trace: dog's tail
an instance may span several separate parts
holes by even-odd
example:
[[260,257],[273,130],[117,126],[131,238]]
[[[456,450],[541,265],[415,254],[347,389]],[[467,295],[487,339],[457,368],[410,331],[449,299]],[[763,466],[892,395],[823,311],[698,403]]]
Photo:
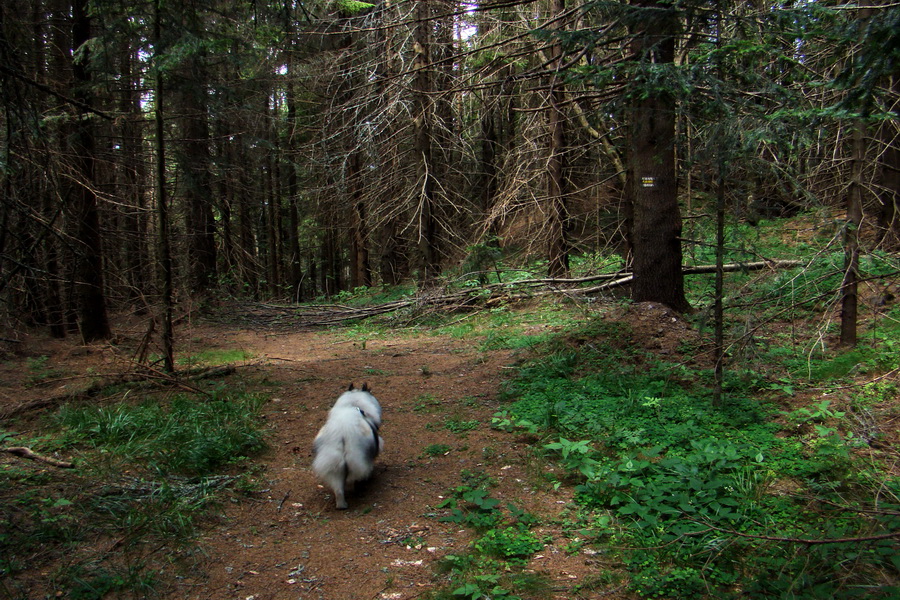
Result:
[[322,481],[334,490],[343,490],[347,475],[348,466],[345,460],[345,440],[340,436],[332,443],[318,443],[314,445],[314,458],[312,466],[314,471]]

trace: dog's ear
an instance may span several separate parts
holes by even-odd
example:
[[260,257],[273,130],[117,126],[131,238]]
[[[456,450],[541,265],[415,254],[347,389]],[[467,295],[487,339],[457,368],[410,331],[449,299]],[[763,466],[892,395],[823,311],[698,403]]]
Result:
[[365,392],[369,392],[370,390],[370,389],[367,382],[364,382],[361,389]]
[[352,382],[350,382],[348,389],[348,391],[353,391],[354,389],[354,383]]

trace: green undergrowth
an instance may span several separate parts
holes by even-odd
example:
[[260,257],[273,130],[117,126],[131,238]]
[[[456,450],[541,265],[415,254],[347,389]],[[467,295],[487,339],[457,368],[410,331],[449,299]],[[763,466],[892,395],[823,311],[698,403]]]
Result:
[[[194,352],[180,352],[175,354],[175,364],[177,368],[186,368],[193,369],[238,363],[254,358],[252,353],[242,349],[210,349],[208,350],[201,350]],[[151,354],[148,361],[152,364],[158,364],[162,362],[162,356],[158,354]]]
[[60,432],[55,442],[61,447],[74,447],[90,456],[94,465],[109,463],[115,469],[121,464],[139,464],[151,471],[165,474],[172,473],[191,476],[205,476],[232,462],[242,460],[264,448],[264,433],[259,427],[259,409],[265,398],[252,394],[245,394],[238,398],[215,394],[209,399],[179,394],[164,404],[151,400],[137,404],[115,404],[107,406],[64,406],[52,419]]
[[176,365],[182,366],[194,367],[204,365],[217,365],[237,363],[250,359],[254,356],[245,350],[241,349],[212,349],[183,355],[176,357]]
[[[74,469],[43,468],[31,460],[0,464],[0,579],[4,598],[31,598],[41,588],[50,596],[84,599],[151,596],[183,569],[189,569],[197,552],[194,543],[200,525],[222,502],[254,489],[253,470],[243,465],[265,448],[265,429],[260,412],[264,397],[239,391],[228,393],[218,390],[206,397],[182,395],[166,398],[148,397],[139,402],[108,402],[102,405],[67,405],[50,415],[40,437],[30,440],[15,432],[1,433],[5,444],[27,445],[40,454],[65,456],[74,462]],[[34,562],[42,564],[40,579],[35,579]]]
[[726,400],[720,407],[711,405],[712,373],[686,362],[668,362],[638,347],[627,324],[609,320],[588,323],[543,346],[505,387],[508,409],[494,417],[494,427],[525,432],[543,439],[543,451],[569,474],[553,482],[555,486],[572,485],[583,510],[606,515],[622,528],[600,533],[594,544],[616,548],[623,567],[630,573],[630,590],[644,598],[761,597],[788,598],[897,598],[900,555],[895,551],[900,524],[900,481],[888,475],[888,455],[878,451],[877,415],[889,416],[898,386],[882,381],[853,389],[843,377],[858,370],[846,365],[867,362],[872,370],[897,368],[897,355],[889,344],[807,358],[802,374],[798,365],[784,365],[773,382],[766,373],[733,371],[725,382]]
[[530,309],[522,310],[514,306],[504,305],[474,310],[469,315],[442,311],[429,312],[413,317],[407,314],[395,314],[379,319],[369,319],[334,329],[335,333],[355,342],[360,348],[365,349],[367,340],[418,336],[423,334],[473,342],[481,352],[505,349],[527,349],[536,347],[550,340],[554,329],[561,327],[571,327],[581,316],[564,304],[542,303]]
[[408,299],[414,297],[416,293],[416,286],[412,284],[407,285],[359,287],[352,290],[342,290],[330,298],[320,297],[316,299],[316,303],[328,303],[352,306],[367,306],[392,302]]
[[548,597],[550,591],[547,581],[541,576],[526,569],[528,559],[544,548],[545,542],[533,530],[539,523],[539,518],[517,507],[514,503],[504,503],[490,495],[495,482],[482,471],[462,471],[462,484],[450,491],[436,508],[441,514],[437,520],[476,530],[477,536],[465,551],[445,556],[436,568],[443,580],[442,588],[426,597],[435,600],[451,600],[455,599],[480,600],[487,598],[499,600],[516,600]]

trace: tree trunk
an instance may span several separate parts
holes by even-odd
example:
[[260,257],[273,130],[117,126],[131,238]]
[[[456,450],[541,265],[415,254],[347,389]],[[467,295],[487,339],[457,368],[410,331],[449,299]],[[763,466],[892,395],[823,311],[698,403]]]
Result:
[[341,255],[338,242],[338,230],[334,225],[332,216],[326,215],[327,222],[323,227],[320,250],[321,266],[320,270],[321,282],[321,289],[326,296],[332,296],[342,289],[341,266]]
[[125,43],[119,58],[123,73],[123,88],[120,99],[121,110],[127,117],[123,120],[121,132],[122,147],[121,178],[122,198],[126,200],[122,217],[122,255],[124,266],[124,278],[128,285],[127,297],[137,305],[138,312],[143,312],[146,301],[143,290],[147,288],[148,278],[148,256],[145,241],[147,232],[145,187],[147,179],[143,144],[144,130],[140,91],[134,74],[135,54],[133,48]]
[[431,95],[434,90],[434,75],[431,63],[430,53],[432,25],[430,3],[426,1],[419,1],[416,6],[415,40],[413,46],[415,54],[412,64],[414,73],[413,108],[414,151],[417,168],[417,205],[415,212],[417,227],[418,265],[418,278],[421,285],[428,285],[440,272],[437,244],[437,231],[435,209],[435,169],[433,161],[432,140],[434,113],[434,106]]
[[713,317],[714,321],[714,356],[715,360],[713,402],[713,407],[721,407],[724,401],[724,388],[726,349],[725,345],[724,298],[724,272],[725,238],[726,180],[725,167],[726,159],[720,155],[717,170],[716,201],[716,264],[715,273]]
[[499,144],[496,124],[499,95],[499,84],[495,84],[486,88],[484,92],[484,105],[480,121],[480,155],[479,159],[481,175],[479,189],[481,196],[481,209],[485,219],[489,219],[489,238],[496,237],[496,227],[491,215],[497,193],[498,183],[497,152]]
[[[867,127],[866,120],[870,111],[870,105],[865,100],[859,110],[861,117],[851,125],[852,131],[850,146],[851,157],[850,166],[850,177],[846,199],[846,219],[844,229],[844,274],[841,289],[842,304],[841,311],[840,346],[853,347],[857,344],[857,332],[859,301],[858,289],[860,279],[859,248],[860,242],[859,231],[863,216],[863,194],[864,190],[863,173],[865,168]],[[873,8],[858,8],[856,17],[863,23],[868,23],[873,13]]]
[[[630,245],[632,250],[634,278],[632,293],[634,300],[660,302],[677,311],[691,310],[684,293],[681,238],[682,224],[678,202],[675,166],[675,99],[670,93],[654,88],[634,91],[629,133],[628,189],[630,193],[631,217]],[[633,3],[649,13],[642,21],[645,25],[635,31],[631,49],[635,59],[641,61],[645,69],[673,64],[678,21],[676,10],[667,2],[656,0],[638,0]]]
[[166,173],[163,76],[161,66],[162,43],[160,5],[163,0],[154,0],[154,33],[155,51],[154,62],[157,67],[155,85],[155,109],[154,114],[156,153],[156,175],[157,246],[158,254],[157,258],[162,327],[160,335],[165,372],[174,372],[173,325],[173,271],[170,244],[169,215],[166,181]]
[[[79,245],[76,254],[76,290],[81,336],[86,343],[110,338],[111,334],[104,291],[103,268],[103,253],[98,204],[94,190],[95,170],[95,141],[92,120],[85,109],[80,109],[75,116],[76,121],[71,139],[71,149],[78,180],[74,191],[71,214],[74,227],[74,237]],[[72,96],[88,108],[92,103],[92,94],[89,88],[91,80],[89,65],[90,52],[87,44],[91,37],[91,27],[87,0],[73,0],[71,7],[73,20],[72,31],[74,91]]]
[[[889,120],[881,123],[879,130],[879,136],[884,148],[880,155],[877,174],[877,194],[880,208],[877,221],[878,227],[878,242],[886,251],[900,251],[900,139],[896,135],[897,120]],[[900,70],[893,76],[890,88],[894,98],[900,97]]]
[[[280,293],[280,224],[278,178],[277,174],[278,162],[275,157],[267,154],[264,159],[264,174],[266,221],[266,260],[268,288],[270,297],[277,297]],[[265,116],[267,123],[272,117],[267,104]],[[269,139],[273,139],[271,126],[266,128],[266,134]]]
[[[552,67],[557,70],[551,75],[549,95],[549,143],[547,201],[547,222],[549,230],[548,249],[548,276],[562,278],[568,277],[569,267],[568,213],[566,197],[567,192],[565,154],[565,120],[562,110],[565,94],[561,80],[562,54],[561,42],[557,41],[550,47]],[[551,18],[558,18],[565,10],[564,0],[551,0]],[[557,29],[561,26],[557,24],[553,29]]]
[[361,188],[361,159],[359,151],[353,150],[348,160],[347,179],[348,199],[352,208],[350,214],[351,272],[351,288],[363,286],[368,287],[372,285],[371,270],[369,261],[368,240],[368,225],[366,215],[366,209]]
[[[239,236],[240,278],[245,284],[254,299],[259,297],[259,267],[257,245],[253,225],[256,210],[252,205],[255,195],[250,193],[241,193],[241,191],[253,189],[248,182],[249,177],[244,169],[239,169],[239,191],[237,195],[237,212]],[[240,141],[236,158],[240,160],[244,147],[243,136],[238,136]]]
[[[287,240],[288,246],[287,265],[291,299],[295,302],[300,302],[303,297],[301,286],[303,278],[299,233],[299,186],[297,168],[288,156],[286,162],[287,173],[288,231]],[[285,150],[287,152],[293,148],[295,131],[298,126],[297,113],[296,85],[294,80],[296,67],[295,54],[294,16],[290,0],[285,0],[284,10],[285,18],[285,27],[288,43],[286,55],[287,75],[286,79],[285,100],[287,112],[287,142]]]
[[854,347],[857,342],[858,301],[859,265],[859,229],[862,218],[862,179],[865,157],[865,123],[861,120],[853,125],[851,148],[852,153],[850,182],[848,187],[846,205],[847,216],[844,231],[844,275],[841,290],[842,299],[840,341],[841,346]]
[[[184,213],[185,232],[187,237],[189,288],[191,294],[206,295],[216,283],[216,250],[211,181],[211,166],[206,54],[204,50],[190,49],[176,73],[178,79],[175,87],[180,137],[176,152],[176,160],[180,170],[179,195],[184,201]],[[191,34],[197,35],[204,30],[194,6],[186,3],[180,8],[179,25]]]
[[[381,191],[369,208],[378,213],[374,220],[373,247],[376,252],[378,274],[383,285],[398,285],[407,273],[406,242],[399,235],[400,219],[393,202],[398,186],[394,175],[400,169],[399,148],[389,134],[399,125],[394,125],[377,141],[376,158],[378,169],[377,184]],[[376,34],[383,57],[377,64],[379,76],[376,81],[376,89],[380,110],[386,110],[396,99],[396,87],[391,84],[397,77],[400,70],[400,54],[396,48],[397,30],[392,26],[396,11],[389,2],[385,2],[382,17],[382,25]]]

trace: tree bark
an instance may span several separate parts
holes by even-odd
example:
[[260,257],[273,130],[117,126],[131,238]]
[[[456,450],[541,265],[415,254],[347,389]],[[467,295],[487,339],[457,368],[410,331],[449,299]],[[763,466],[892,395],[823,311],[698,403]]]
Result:
[[[556,41],[550,49],[552,63],[551,68],[557,69],[550,78],[548,123],[549,143],[547,198],[548,248],[548,276],[553,277],[567,277],[569,272],[568,216],[565,153],[565,120],[562,110],[565,93],[561,79],[562,55],[562,42]],[[564,0],[551,0],[550,17],[557,18],[564,12],[565,6]],[[558,23],[553,29],[559,29]]]
[[[280,262],[280,225],[281,217],[279,209],[280,197],[277,172],[278,168],[278,162],[275,157],[267,153],[263,160],[264,164],[264,177],[266,225],[266,264],[268,288],[270,298],[279,296],[281,275]],[[267,124],[263,133],[263,139],[275,139],[272,134],[273,128],[271,123],[274,118],[274,107],[270,107],[268,98],[266,98],[265,115],[264,119]]]
[[166,152],[164,120],[164,80],[161,66],[162,46],[160,5],[163,0],[154,0],[154,40],[155,44],[154,61],[156,67],[154,117],[156,153],[155,178],[156,182],[157,246],[158,281],[160,298],[161,342],[165,372],[174,373],[173,322],[173,269],[170,245],[169,214],[166,180]]
[[332,296],[342,289],[341,266],[341,255],[338,242],[339,236],[338,230],[333,223],[334,219],[331,215],[325,215],[326,222],[323,227],[320,249],[321,265],[320,271],[321,281],[321,289],[326,296]]
[[143,291],[148,285],[148,250],[145,241],[147,232],[146,201],[145,189],[147,181],[143,143],[145,131],[141,105],[141,92],[138,87],[134,67],[136,60],[135,52],[130,44],[124,42],[119,61],[122,66],[123,78],[120,104],[122,113],[127,115],[122,124],[121,134],[122,160],[120,167],[122,195],[126,202],[122,216],[122,255],[125,280],[128,284],[127,297],[137,305],[137,311],[143,312],[146,300]]
[[[857,330],[859,303],[858,289],[860,278],[859,248],[860,244],[859,231],[863,216],[863,173],[865,168],[867,127],[866,121],[871,108],[865,100],[859,108],[860,116],[853,125],[850,146],[850,177],[846,199],[846,219],[844,229],[844,274],[841,289],[842,304],[841,309],[840,345],[853,348],[857,343]],[[872,8],[859,8],[857,12],[857,19],[864,23],[868,22],[872,14]]]
[[[888,251],[895,251],[900,250],[900,139],[896,134],[896,120],[882,122],[879,128],[879,135],[884,149],[880,154],[877,175],[877,193],[879,204],[877,242]],[[900,68],[891,78],[890,90],[894,98],[900,97]]]
[[[74,193],[71,214],[74,227],[74,236],[77,242],[76,291],[81,336],[86,343],[106,339],[111,336],[104,289],[103,266],[103,253],[98,202],[94,191],[95,179],[95,157],[96,147],[92,120],[85,110],[77,110],[71,144],[78,179]],[[71,5],[73,21],[72,28],[74,97],[86,107],[92,106],[91,79],[89,68],[90,51],[87,45],[91,37],[91,25],[87,0],[73,0]]]
[[350,232],[351,254],[351,288],[363,286],[368,287],[372,285],[372,281],[368,247],[368,224],[366,216],[366,209],[361,187],[361,159],[359,150],[354,150],[348,158],[347,183],[349,200],[352,207],[350,214],[351,223]]
[[[675,97],[651,83],[647,89],[633,91],[633,102],[630,116],[628,177],[629,181],[631,225],[630,238],[634,276],[632,296],[635,301],[653,301],[662,303],[677,311],[687,311],[691,309],[685,296],[682,269],[682,251],[681,242],[682,222],[678,203],[675,164]],[[647,14],[639,20],[643,24],[634,31],[631,49],[634,58],[646,69],[674,64],[675,34],[678,28],[677,12],[669,3],[657,0],[637,0],[633,3]]]
[[[379,174],[376,182],[381,191],[377,201],[372,203],[371,208],[379,213],[374,229],[377,269],[383,285],[398,285],[408,273],[408,264],[406,253],[407,244],[398,234],[400,227],[398,214],[394,209],[392,198],[396,196],[397,184],[394,174],[400,169],[400,150],[391,138],[392,125],[377,142],[376,160]],[[379,110],[388,110],[397,93],[392,83],[396,78],[400,70],[400,54],[395,47],[397,43],[397,31],[393,26],[396,10],[390,1],[386,1],[381,12],[383,26],[379,27],[376,34],[383,58],[377,65],[378,75],[375,88],[377,93]]]
[[434,75],[431,63],[432,26],[430,3],[424,0],[417,3],[415,11],[415,40],[413,46],[415,55],[411,66],[414,72],[413,91],[413,122],[414,150],[417,167],[417,205],[415,209],[418,255],[418,278],[421,285],[428,285],[440,272],[437,244],[437,231],[435,209],[435,169],[433,160],[432,141],[434,106],[431,95],[434,90]]
[[[287,166],[287,187],[288,231],[287,266],[291,297],[296,303],[303,299],[302,288],[303,273],[302,269],[299,233],[299,186],[297,169],[288,155]],[[285,96],[287,115],[287,143],[284,151],[288,152],[293,148],[295,131],[298,126],[297,113],[296,84],[294,80],[296,67],[295,55],[296,51],[296,38],[294,34],[294,17],[291,0],[285,0],[284,9],[286,34],[288,41],[285,60],[287,66]]]
[[850,181],[847,194],[846,217],[844,232],[844,275],[841,290],[842,297],[840,342],[842,346],[852,347],[856,345],[857,339],[859,267],[859,229],[862,219],[862,178],[865,156],[865,123],[861,120],[853,125],[851,148],[852,155]]
[[[183,59],[182,65],[176,70],[177,82],[174,86],[180,136],[175,155],[181,175],[178,188],[179,196],[184,202],[184,221],[189,256],[188,267],[190,293],[205,296],[216,282],[216,250],[211,179],[211,167],[207,70],[205,51],[191,48]],[[178,10],[182,11],[178,16],[179,25],[192,35],[199,35],[204,29],[196,8],[190,4],[183,4]]]

